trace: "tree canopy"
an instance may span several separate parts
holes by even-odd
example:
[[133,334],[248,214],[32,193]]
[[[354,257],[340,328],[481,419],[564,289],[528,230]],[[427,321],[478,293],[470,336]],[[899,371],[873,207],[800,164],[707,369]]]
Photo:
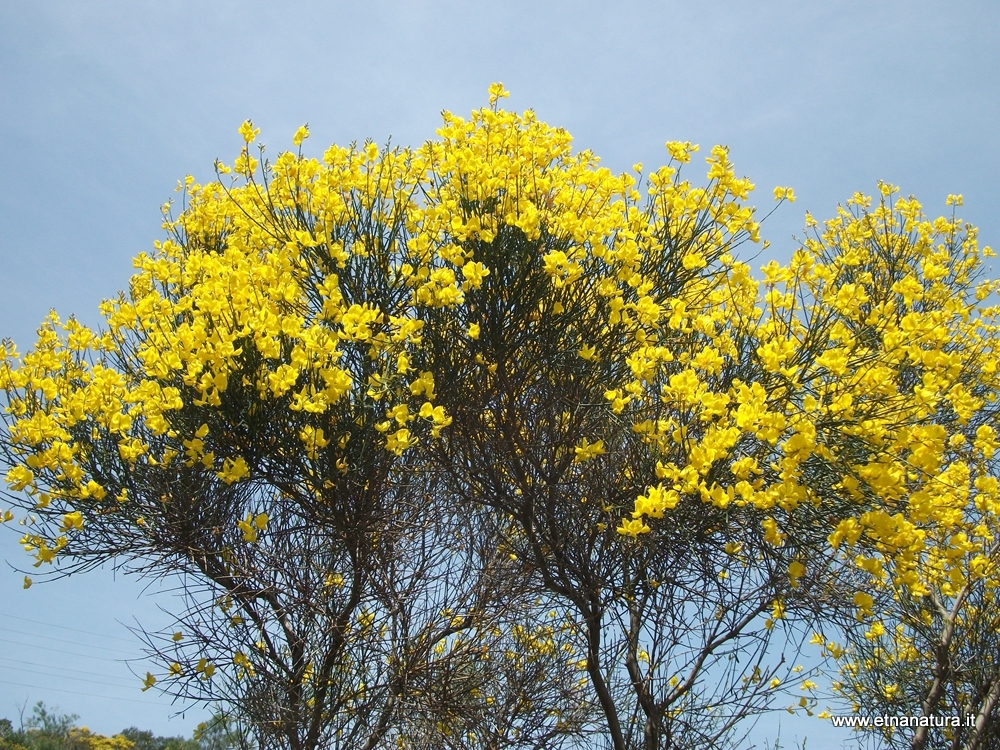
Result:
[[56,709],[48,709],[43,702],[38,702],[26,719],[21,711],[20,726],[16,730],[11,719],[0,719],[0,749],[5,750],[230,750],[238,744],[227,736],[225,720],[218,716],[195,732],[198,739],[158,736],[147,730],[130,727],[110,737],[93,732],[85,726],[76,725],[78,716],[74,714],[59,714]]
[[[860,705],[874,681],[888,705],[927,715],[962,709],[982,716],[977,730],[916,732],[912,741],[975,747],[996,734],[997,670],[958,668],[994,648],[981,632],[995,589],[997,324],[975,231],[954,216],[928,220],[916,200],[880,183],[877,203],[858,193],[823,226],[807,215],[807,235],[788,263],[768,262],[758,282],[741,256],[761,240],[749,179],[738,177],[724,147],[712,148],[703,185],[688,178],[696,145],[668,142],[668,165],[615,176],[589,152],[573,153],[568,133],[498,106],[506,92],[495,84],[487,106],[467,120],[446,112],[437,138],[416,149],[332,146],[320,160],[303,155],[304,125],[273,163],[250,153],[259,131],[244,122],[242,154],[211,183],[183,182],[180,214],[164,213],[167,238],[139,257],[129,291],[101,306],[106,328],[96,331],[52,314],[24,356],[7,341],[0,376],[8,430],[0,439],[11,500],[24,511],[24,547],[42,564],[68,575],[111,560],[140,575],[181,574],[188,600],[174,631],[144,636],[163,668],[145,686],[228,705],[259,748],[566,746],[599,743],[613,748],[708,747],[740,742],[748,719],[772,707],[796,678],[802,708],[816,707],[815,682],[796,673],[797,643],[808,637],[843,667],[840,691]],[[778,203],[795,199],[791,189],[775,188]]]

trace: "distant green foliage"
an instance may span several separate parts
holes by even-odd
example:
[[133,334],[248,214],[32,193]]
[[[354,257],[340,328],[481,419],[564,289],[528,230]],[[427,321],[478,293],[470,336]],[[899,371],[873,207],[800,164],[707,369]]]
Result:
[[227,722],[220,717],[216,717],[201,726],[193,738],[156,736],[151,731],[130,727],[111,737],[93,733],[86,727],[77,725],[78,716],[74,714],[59,714],[57,709],[49,710],[41,701],[32,708],[31,716],[22,719],[17,730],[10,719],[0,719],[0,750],[230,750],[237,745],[231,740]]
[[0,719],[0,750],[26,750],[25,746],[18,743],[10,719]]
[[202,750],[199,742],[193,739],[186,739],[180,736],[170,737],[155,736],[151,731],[139,729],[135,727],[130,727],[121,732],[121,736],[132,742],[135,750]]
[[22,719],[22,726],[15,731],[11,722],[5,718],[2,724],[3,750],[14,750],[19,747],[28,750],[70,750],[71,731],[75,726],[74,722],[80,717],[74,714],[60,715],[49,711],[41,701],[33,707],[31,715],[25,720]]

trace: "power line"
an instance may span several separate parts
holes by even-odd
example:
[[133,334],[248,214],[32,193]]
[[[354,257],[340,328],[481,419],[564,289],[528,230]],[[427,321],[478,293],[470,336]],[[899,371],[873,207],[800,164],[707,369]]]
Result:
[[[10,671],[17,671],[28,672],[34,675],[43,676],[49,676],[63,680],[79,681],[92,683],[116,688],[129,689],[130,686],[79,677],[65,676],[50,672],[43,671],[37,668],[30,670],[20,667],[6,667]],[[134,684],[130,687],[134,688],[136,685]]]
[[102,646],[82,643],[79,641],[69,640],[27,631],[22,631],[0,626],[0,631],[10,632],[40,638],[45,640],[75,645],[80,646],[84,646],[91,649],[96,649],[124,655],[128,655],[129,652]]
[[[0,662],[6,662],[16,664],[23,664],[29,666],[47,669],[51,669],[63,672],[71,672],[81,674],[90,675],[94,674],[91,671],[79,670],[63,667],[59,667],[47,664],[39,664],[13,659],[9,659],[0,657]],[[120,679],[124,680],[126,678],[119,678],[108,675],[104,675],[116,679]],[[70,679],[76,679],[71,677]]]
[[151,701],[99,695],[88,692],[73,691],[60,688],[54,688],[28,684],[11,682],[6,680],[0,680],[0,684],[14,685],[16,687],[32,688],[45,691],[66,693],[71,694],[94,698],[99,698],[114,701],[124,701],[143,704],[143,705],[152,706],[158,705]]
[[56,624],[8,614],[4,613],[0,613],[0,617],[18,620],[38,625],[44,625],[46,626],[90,635],[119,641],[125,643],[131,643],[130,639],[84,630]]
[[96,656],[76,651],[70,651],[56,648],[46,647],[40,647],[39,644],[31,644],[10,640],[6,640],[2,643],[25,646],[32,649],[46,648],[44,649],[49,652],[66,654],[78,657],[91,659],[115,663],[124,663],[128,661],[135,661],[140,660],[140,656],[133,659],[116,659],[100,656]]

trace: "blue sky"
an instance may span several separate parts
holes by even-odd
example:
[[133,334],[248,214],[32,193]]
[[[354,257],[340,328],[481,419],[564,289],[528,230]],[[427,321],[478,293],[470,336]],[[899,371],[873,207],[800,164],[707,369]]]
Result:
[[[769,211],[774,185],[793,186],[799,200],[778,210],[762,227],[776,257],[791,254],[806,210],[824,219],[855,191],[872,192],[881,178],[922,200],[928,213],[942,213],[948,193],[964,194],[961,216],[979,227],[981,244],[1000,246],[1000,50],[1000,5],[986,1],[672,2],[285,2],[82,2],[6,0],[0,6],[0,263],[0,333],[27,349],[37,325],[51,307],[96,325],[98,303],[126,286],[133,258],[161,236],[159,209],[186,173],[207,181],[216,157],[231,162],[242,142],[236,128],[251,117],[272,154],[289,147],[294,129],[308,121],[315,154],[330,144],[366,140],[415,145],[433,136],[443,108],[462,114],[486,104],[489,83],[501,80],[511,92],[508,108],[536,110],[539,118],[572,132],[577,147],[592,149],[614,171],[664,163],[666,140],[729,145],[735,166],[758,185],[753,202]],[[139,643],[120,623],[163,623],[170,597],[144,595],[142,585],[105,571],[23,592],[20,574],[0,569],[0,715],[16,719],[17,705],[42,699],[80,717],[96,731],[110,733],[132,724],[170,734],[188,733],[205,714],[198,710],[167,720],[178,708],[145,692],[119,659],[140,656]],[[828,726],[785,722],[784,741],[809,734],[809,748],[840,747],[841,740]],[[14,530],[0,535],[0,558],[24,565]]]

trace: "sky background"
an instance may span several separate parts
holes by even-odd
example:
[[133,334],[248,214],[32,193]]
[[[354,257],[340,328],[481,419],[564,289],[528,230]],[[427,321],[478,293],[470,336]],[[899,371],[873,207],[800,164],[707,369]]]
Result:
[[[666,140],[728,145],[736,169],[758,185],[752,201],[767,213],[775,185],[794,187],[798,201],[781,207],[761,228],[775,257],[789,257],[807,210],[822,221],[857,190],[871,194],[880,178],[921,199],[929,215],[943,214],[948,193],[964,194],[961,216],[979,227],[981,244],[1000,246],[1000,51],[1000,5],[994,1],[658,2],[284,2],[77,2],[1,0],[0,9],[0,334],[28,349],[38,324],[51,308],[96,326],[98,304],[127,286],[134,256],[162,237],[160,208],[186,173],[207,182],[216,157],[231,163],[243,143],[236,128],[251,117],[273,155],[290,147],[295,128],[308,122],[312,133],[305,152],[319,156],[328,144],[370,140],[415,146],[434,136],[443,108],[464,116],[487,103],[487,86],[501,80],[511,93],[507,109],[534,109],[540,119],[569,130],[578,149],[591,149],[615,172],[642,161],[649,170],[666,162]],[[22,575],[5,566],[0,569],[0,715],[17,721],[19,707],[43,700],[108,735],[132,724],[164,734],[188,734],[207,712],[195,707],[181,717],[167,699],[139,691],[137,640],[126,625],[166,625],[171,595],[107,570],[22,591]],[[807,734],[809,750],[842,747],[847,736],[814,719],[797,721],[782,713],[782,742],[787,748]],[[0,529],[0,560],[23,567],[31,562],[17,546],[17,529]],[[754,737],[775,740],[777,717],[761,723]]]

